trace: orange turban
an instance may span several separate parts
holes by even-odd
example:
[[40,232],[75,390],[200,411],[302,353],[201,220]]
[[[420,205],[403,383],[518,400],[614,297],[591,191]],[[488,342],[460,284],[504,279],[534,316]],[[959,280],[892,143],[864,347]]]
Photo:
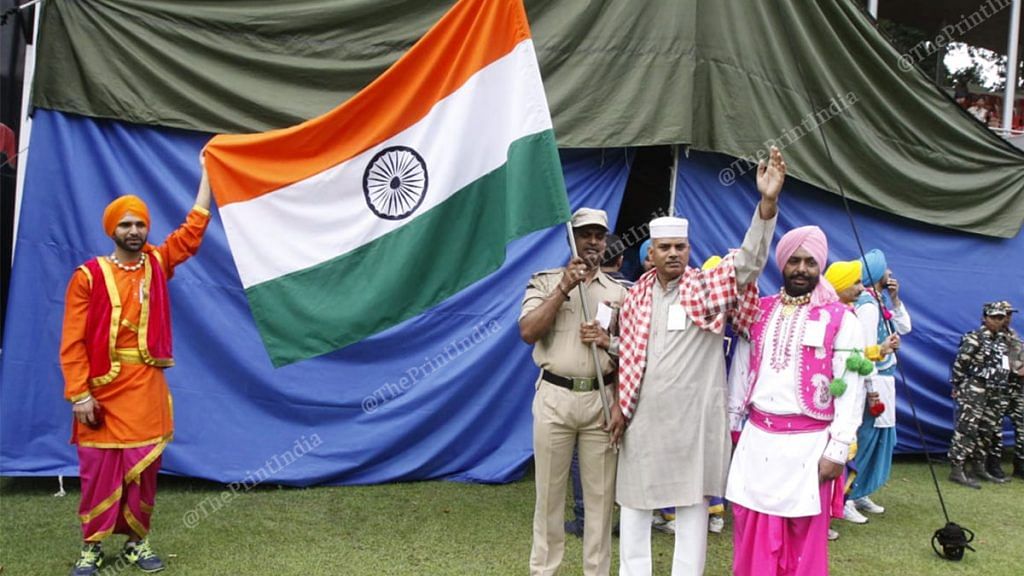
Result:
[[105,209],[103,215],[103,225],[104,229],[109,236],[112,236],[117,225],[124,216],[130,212],[142,219],[148,228],[150,222],[150,218],[148,209],[145,203],[138,197],[134,195],[123,195],[111,202]]

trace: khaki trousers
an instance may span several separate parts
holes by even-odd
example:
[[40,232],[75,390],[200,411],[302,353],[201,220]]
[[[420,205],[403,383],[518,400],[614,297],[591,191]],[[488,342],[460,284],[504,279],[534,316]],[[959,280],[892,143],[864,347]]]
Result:
[[[609,434],[602,429],[603,420],[601,402],[598,391],[574,392],[543,381],[539,385],[533,403],[533,425],[536,483],[536,496],[530,569],[531,576],[551,576],[556,573],[564,555],[564,528],[567,481],[574,446],[578,445],[579,460],[584,499],[585,520],[583,546],[585,576],[607,576],[610,570],[611,548],[611,523],[614,503],[617,454],[609,446]],[[611,391],[607,386],[605,391],[611,403]]]

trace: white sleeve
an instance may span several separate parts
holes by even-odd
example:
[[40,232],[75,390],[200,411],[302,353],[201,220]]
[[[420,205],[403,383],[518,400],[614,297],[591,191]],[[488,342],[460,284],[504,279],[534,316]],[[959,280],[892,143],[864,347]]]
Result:
[[[834,418],[829,428],[831,437],[823,455],[828,460],[841,464],[846,464],[850,446],[856,439],[856,435],[863,416],[864,402],[864,395],[860,390],[863,386],[860,375],[852,371],[845,372],[845,363],[851,352],[838,350],[834,353],[832,365],[834,377],[843,377],[847,384],[846,392],[834,399]],[[851,311],[844,315],[835,343],[835,349],[852,349],[861,347],[864,341],[860,323]]]
[[[876,301],[873,300],[869,303],[863,304],[857,307],[855,313],[861,327],[863,348],[881,343],[876,342],[879,318],[879,309]],[[864,378],[864,384],[862,387],[865,391],[873,391],[873,388],[870,375]],[[872,370],[872,375],[877,374],[877,367]]]
[[895,328],[898,334],[902,335],[910,333],[912,329],[911,317],[907,311],[905,304],[901,301],[899,307],[892,310],[893,314],[892,320]]
[[755,282],[763,269],[770,254],[770,249],[777,220],[777,214],[770,219],[766,220],[761,219],[758,204],[740,248],[735,254],[734,261],[736,281],[738,293],[741,294],[748,283]]
[[862,304],[856,307],[856,317],[860,324],[863,336],[863,341],[865,345],[870,345],[881,344],[876,341],[878,332],[879,314],[879,308],[876,301],[873,300],[869,303]]
[[728,407],[730,426],[731,431],[741,431],[745,412],[744,402],[747,396],[751,345],[748,339],[737,334],[735,337],[736,341],[736,348],[733,355],[732,364],[728,374]]

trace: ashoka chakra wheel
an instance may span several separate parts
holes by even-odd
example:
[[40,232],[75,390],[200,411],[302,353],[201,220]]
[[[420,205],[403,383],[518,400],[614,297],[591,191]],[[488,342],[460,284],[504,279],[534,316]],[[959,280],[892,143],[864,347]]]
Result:
[[422,157],[414,149],[404,146],[393,146],[384,149],[374,155],[368,164],[363,177],[364,196],[370,210],[379,217],[390,220],[398,220],[408,217],[419,207],[425,196],[428,185],[428,174],[426,165]]

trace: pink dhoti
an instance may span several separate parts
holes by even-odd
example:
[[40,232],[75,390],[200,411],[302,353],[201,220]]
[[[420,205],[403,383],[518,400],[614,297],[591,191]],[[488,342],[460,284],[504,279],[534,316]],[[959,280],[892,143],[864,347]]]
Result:
[[734,503],[734,556],[733,573],[737,576],[827,576],[829,569],[827,532],[831,518],[842,514],[842,481],[838,480],[820,484],[820,500],[823,509],[818,515],[792,518],[775,516],[754,511]]
[[88,542],[98,542],[112,533],[126,534],[130,537],[143,538],[148,535],[157,487],[157,477],[161,461],[161,455],[166,443],[161,443],[133,448],[112,448],[78,447],[81,483],[81,501],[79,511],[84,540]]
[[[817,466],[802,473],[815,475],[813,480],[808,479],[809,487],[817,483],[820,512],[814,515],[787,517],[759,512],[734,502],[734,554],[733,573],[737,576],[827,576],[829,571],[827,533],[831,517],[842,516],[844,500],[844,475],[825,483],[817,482]],[[795,434],[802,434],[824,429],[826,423],[801,416],[769,415],[752,408],[749,422],[758,429],[782,437]],[[812,461],[818,462],[819,447],[811,452]]]

